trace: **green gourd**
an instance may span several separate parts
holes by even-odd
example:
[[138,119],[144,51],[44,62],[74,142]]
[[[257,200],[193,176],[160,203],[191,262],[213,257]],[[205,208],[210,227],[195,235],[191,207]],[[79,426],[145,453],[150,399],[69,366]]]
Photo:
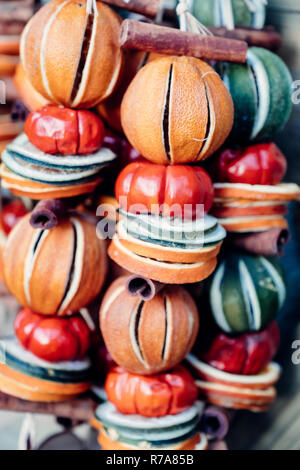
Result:
[[265,25],[266,8],[264,2],[260,0],[190,0],[191,12],[200,22],[206,26],[225,26],[229,28],[237,26],[261,28]]
[[292,110],[292,102],[291,98],[292,88],[292,79],[289,71],[285,64],[277,55],[263,48],[251,47],[248,51],[246,64],[231,64],[227,63],[219,65],[219,71],[225,84],[229,90],[233,99],[235,110],[234,125],[228,140],[238,143],[268,141],[272,141],[275,135],[283,129],[289,118]]
[[286,295],[286,289],[281,267],[276,258],[268,258],[260,256],[242,255],[235,253],[228,253],[219,265],[213,276],[209,289],[210,304],[214,319],[219,327],[224,331],[228,333],[242,333],[250,331],[257,331],[262,329],[276,318],[278,312],[284,303]]

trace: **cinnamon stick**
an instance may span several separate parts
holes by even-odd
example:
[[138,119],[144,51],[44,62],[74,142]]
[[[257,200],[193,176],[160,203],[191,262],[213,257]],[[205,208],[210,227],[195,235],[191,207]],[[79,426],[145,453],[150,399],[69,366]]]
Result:
[[30,219],[30,223],[33,228],[39,229],[49,230],[57,226],[59,222],[70,210],[75,208],[80,202],[80,198],[74,197],[75,198],[59,199],[55,199],[43,200],[39,201],[33,210]]
[[133,275],[128,278],[126,285],[126,288],[129,294],[133,296],[139,296],[142,300],[147,301],[153,299],[158,292],[164,287],[164,284],[151,280],[142,276]]
[[155,18],[159,10],[159,6],[160,0],[107,0],[103,0],[104,3],[121,8],[125,10],[143,15],[151,18]]
[[229,430],[230,420],[231,416],[229,411],[223,408],[216,406],[212,405],[206,407],[203,413],[200,423],[200,430],[212,439],[216,439],[220,440],[224,438],[227,434]]
[[245,251],[258,255],[267,256],[282,256],[284,253],[284,246],[288,243],[290,238],[290,234],[288,229],[272,228],[264,232],[241,234],[228,234],[227,243]]
[[245,63],[248,46],[246,42],[233,39],[202,35],[189,32],[184,32],[174,28],[145,23],[127,19],[123,21],[120,31],[120,44],[122,48],[133,50],[142,50],[148,52],[154,52],[169,55],[190,56],[201,59],[213,60],[240,63]]
[[268,28],[259,30],[254,28],[244,28],[238,27],[232,30],[228,30],[227,28],[223,27],[209,27],[210,31],[216,36],[221,37],[241,40],[247,42],[249,46],[263,47],[272,51],[278,50],[281,46],[282,42],[281,35],[273,29]]

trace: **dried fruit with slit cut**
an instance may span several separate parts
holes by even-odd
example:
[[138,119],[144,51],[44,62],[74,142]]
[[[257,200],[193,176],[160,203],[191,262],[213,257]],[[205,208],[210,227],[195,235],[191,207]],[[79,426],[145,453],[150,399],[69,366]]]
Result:
[[191,57],[175,57],[171,56],[157,59],[149,63],[139,71],[126,91],[121,107],[121,118],[124,131],[131,144],[140,152],[142,156],[155,163],[166,164],[173,164],[194,162],[202,160],[213,154],[223,143],[231,131],[234,111],[231,96],[219,76],[209,65],[202,61]]
[[149,375],[167,370],[181,362],[191,349],[195,341],[199,326],[198,312],[195,304],[189,293],[181,287],[167,286],[152,299],[146,302],[129,294],[126,290],[127,277],[120,277],[110,286],[104,297],[100,311],[100,326],[107,349],[116,363],[133,374]]
[[66,106],[80,108],[91,108],[109,96],[114,90],[120,75],[123,59],[122,52],[119,46],[118,37],[120,22],[120,17],[106,5],[97,1],[98,17],[95,13],[87,14],[86,4],[71,0],[53,0],[39,10],[29,22],[24,30],[21,41],[21,55],[22,63],[29,81],[40,94],[52,102]]
[[107,262],[105,242],[97,238],[94,225],[77,216],[65,220],[52,230],[35,229],[31,227],[29,220],[31,214],[27,214],[14,228],[9,235],[3,254],[5,283],[10,291],[17,299],[21,305],[41,314],[63,316],[77,312],[95,298],[104,284],[107,268]]

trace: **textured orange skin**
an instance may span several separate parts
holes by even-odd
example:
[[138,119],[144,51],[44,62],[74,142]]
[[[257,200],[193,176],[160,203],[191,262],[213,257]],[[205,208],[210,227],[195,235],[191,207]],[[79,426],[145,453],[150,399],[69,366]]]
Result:
[[[69,220],[62,221],[56,228],[51,230],[35,259],[29,284],[30,302],[27,301],[24,288],[24,273],[25,261],[32,239],[37,231],[29,225],[30,213],[16,225],[10,234],[3,253],[4,269],[4,274],[6,285],[22,306],[45,315],[55,315],[63,298],[68,279],[73,253],[73,245],[74,235],[72,226]],[[60,314],[65,315],[76,312],[88,304],[99,292],[104,284],[107,268],[107,261],[104,241],[97,239],[94,226],[81,218],[80,220],[83,228],[85,241],[84,247],[83,266],[79,288],[67,306]]]
[[300,189],[298,192],[287,194],[283,194],[279,192],[276,192],[276,184],[274,187],[274,192],[272,193],[260,192],[237,188],[233,186],[225,188],[219,188],[215,187],[215,197],[218,198],[218,197],[226,199],[236,199],[259,200],[268,200],[272,201],[287,200],[293,200],[299,198],[300,194]]
[[[132,446],[128,444],[116,441],[111,440],[102,428],[100,424],[100,433],[98,437],[98,442],[103,450],[142,450]],[[200,441],[200,434],[198,433],[189,439],[180,443],[175,444],[176,447],[173,450],[190,450],[194,450],[197,445]],[[173,448],[171,446],[170,451]],[[205,450],[207,449],[202,449]]]
[[122,100],[127,88],[139,69],[141,67],[146,56],[146,52],[134,51],[124,51],[124,73],[118,87],[112,95],[108,99],[104,101],[97,107],[97,111],[110,127],[118,132],[123,132],[121,121],[121,113],[120,108]]
[[35,111],[50,103],[49,101],[36,91],[31,84],[26,75],[23,67],[20,63],[16,70],[14,77],[14,83],[20,96],[22,100],[26,106],[30,111]]
[[249,221],[243,221],[243,217],[240,217],[240,222],[234,224],[223,222],[222,218],[219,219],[219,222],[227,231],[232,232],[243,230],[244,231],[250,231],[253,229],[259,229],[261,228],[266,229],[274,227],[279,228],[284,228],[282,229],[288,228],[288,223],[282,216],[278,216],[278,218],[270,220],[271,219],[265,219]]
[[[92,181],[85,183],[65,186],[61,185],[50,185],[41,183],[23,178],[18,175],[16,175],[5,167],[5,176],[2,172],[0,167],[0,174],[7,187],[14,194],[18,196],[24,196],[36,200],[56,198],[60,198],[71,197],[92,192],[102,180],[100,177]],[[14,184],[19,187],[15,189]]]
[[[118,246],[117,247],[113,238],[108,249],[108,253],[109,257],[123,268],[135,274],[141,275],[160,282],[170,284],[180,284],[200,282],[208,277],[215,270],[217,263],[216,257],[210,258],[200,266],[196,266],[191,263],[188,268],[181,269],[180,266],[176,269],[172,268],[172,263],[170,266],[150,265],[146,265],[144,261],[143,257],[134,257],[120,250]],[[182,265],[187,267],[187,264]]]
[[[126,292],[125,287],[128,277],[121,277],[112,283],[103,299],[100,310],[100,326],[107,349],[116,363],[134,374],[149,375],[169,369],[181,362],[191,349],[195,341],[199,326],[199,320],[196,306],[190,295],[181,287],[167,286],[151,300],[144,303],[138,331],[139,345],[146,364],[140,361],[133,349],[130,333],[130,321],[141,301],[138,297],[134,297]],[[170,346],[167,352],[167,356],[162,359],[162,354],[164,347],[166,327],[164,301],[165,297],[168,301],[170,306],[171,330]],[[123,288],[106,310],[107,303],[119,288]],[[193,330],[189,332],[189,314],[193,319],[194,325]]]
[[[85,4],[73,0],[69,0],[63,8],[58,11],[64,0],[54,0],[46,5],[35,14],[22,34],[21,45],[21,57],[24,68],[29,80],[35,89],[48,100],[65,106],[72,107],[71,93],[81,53],[87,18]],[[97,2],[98,14],[95,44],[92,54],[91,63],[88,70],[84,93],[78,103],[74,103],[75,107],[86,108],[93,107],[110,95],[117,83],[122,68],[123,58],[118,39],[119,29],[121,18],[106,5]],[[40,60],[41,47],[46,27],[50,25],[45,44],[45,72],[51,93],[46,89],[42,74],[42,66]],[[54,21],[50,24],[49,21],[52,15],[56,15]]]
[[141,67],[159,57],[163,57],[159,54],[151,53],[147,56],[147,53],[142,51],[128,51],[124,50],[124,71],[114,92],[109,98],[98,105],[97,110],[100,115],[108,125],[111,128],[120,133],[124,133],[121,122],[121,104],[125,93],[129,85],[136,74]]
[[[121,116],[122,126],[129,141],[143,156],[154,163],[167,164],[173,164],[195,162],[208,157],[220,147],[230,133],[233,123],[233,105],[231,97],[221,79],[211,67],[201,60],[189,57],[172,57],[160,58],[152,61],[139,71],[129,86],[124,96],[121,107]],[[170,90],[169,111],[169,126],[170,162],[166,152],[164,142],[163,130],[164,110],[171,66],[173,71]],[[211,128],[205,142],[207,127],[210,118]],[[210,108],[210,117],[208,113],[208,104]]]

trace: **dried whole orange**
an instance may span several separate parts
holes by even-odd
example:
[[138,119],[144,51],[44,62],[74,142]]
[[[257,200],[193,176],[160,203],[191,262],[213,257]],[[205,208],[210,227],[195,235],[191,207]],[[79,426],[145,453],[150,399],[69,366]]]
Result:
[[100,115],[105,121],[109,127],[116,131],[121,133],[123,132],[121,124],[120,109],[122,100],[127,88],[139,69],[141,68],[147,59],[147,55],[145,52],[137,51],[127,51],[124,55],[124,72],[122,75],[122,79],[119,85],[114,92],[109,98],[98,105],[97,110]]
[[122,74],[122,79],[113,94],[106,100],[100,103],[96,110],[108,125],[109,127],[118,132],[123,133],[121,122],[121,104],[125,93],[129,85],[139,70],[145,65],[158,58],[164,56],[153,52],[149,54],[143,51],[128,51],[124,51],[124,70]]
[[22,64],[18,64],[14,77],[14,84],[22,101],[25,105],[30,111],[35,111],[41,108],[49,103],[49,101],[37,92],[35,88],[31,84],[26,75]]
[[39,93],[50,101],[62,105],[70,107],[91,108],[106,98],[113,92],[118,80],[122,67],[123,58],[118,39],[121,18],[106,5],[97,2],[98,16],[94,12],[87,14],[86,1],[66,0],[52,0],[35,14],[29,22],[23,32],[21,42],[21,60],[27,76],[31,84]]
[[215,152],[223,143],[229,134],[233,124],[234,109],[231,96],[218,74],[207,64],[201,60],[190,57],[176,57],[172,56],[157,59],[149,63],[139,71],[129,86],[124,96],[121,107],[121,116],[122,126],[129,141],[143,156],[154,163],[167,164],[189,163],[203,160]]
[[21,305],[43,315],[51,315],[64,316],[75,313],[92,301],[99,293],[106,279],[107,267],[107,260],[105,242],[97,238],[94,225],[85,220],[78,215],[64,220],[56,227],[50,230],[35,229],[29,224],[30,213],[20,220],[10,233],[3,251],[3,264],[5,284]]
[[196,339],[199,327],[199,318],[196,305],[190,294],[180,286],[166,286],[149,301],[145,301],[128,293],[126,287],[129,277],[120,277],[113,282],[105,293],[100,309],[100,326],[106,347],[114,361],[120,366],[133,374],[146,375],[152,375],[170,369],[181,362],[190,351]]

